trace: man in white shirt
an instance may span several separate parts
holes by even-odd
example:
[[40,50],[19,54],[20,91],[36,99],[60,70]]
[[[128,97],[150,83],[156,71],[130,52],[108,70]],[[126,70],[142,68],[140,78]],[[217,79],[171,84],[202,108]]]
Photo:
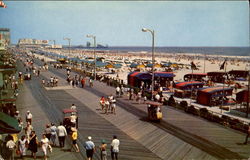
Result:
[[71,108],[72,110],[76,110],[76,108],[75,104],[72,104]]
[[75,113],[72,112],[70,118],[71,123],[74,125],[76,125],[76,121],[77,117],[75,114]]
[[115,136],[114,134],[113,139],[111,143],[111,156],[112,160],[116,159],[117,160],[118,160],[118,155],[119,149],[120,141],[118,140],[116,134]]
[[28,109],[26,116],[26,122],[29,122],[31,124],[33,116]]
[[13,137],[10,135],[8,135],[9,140],[8,140],[6,144],[6,148],[8,149],[8,155],[7,153],[8,157],[7,159],[10,160],[14,160],[14,153],[16,146],[15,142],[13,141]]
[[118,85],[116,88],[116,96],[119,97],[120,97],[120,87]]
[[65,141],[65,137],[67,136],[67,132],[65,127],[63,126],[62,121],[58,127],[57,126],[58,132],[58,134],[59,144],[61,148],[64,147]]

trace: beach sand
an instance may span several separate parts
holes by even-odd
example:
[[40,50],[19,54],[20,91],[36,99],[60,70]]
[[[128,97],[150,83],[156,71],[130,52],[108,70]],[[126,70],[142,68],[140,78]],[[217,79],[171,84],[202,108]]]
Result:
[[[200,54],[186,53],[176,54],[178,53],[156,53],[155,60],[156,63],[160,63],[162,61],[168,62],[188,65],[193,61],[198,68],[198,70],[193,70],[193,73],[202,73],[213,72],[213,71],[220,72],[235,70],[246,70],[249,66],[249,61],[250,57],[234,56],[212,55],[206,55],[206,59],[204,63],[204,55]],[[97,57],[103,57],[110,60],[121,60],[127,59],[130,61],[137,59],[146,60],[152,60],[151,53],[143,52],[133,52],[123,53],[119,54],[118,52],[106,52],[106,51],[102,53],[98,52],[96,53]],[[63,49],[61,50],[48,49],[44,49],[45,51],[50,52],[56,53],[62,55],[70,57],[78,57],[82,58],[87,57],[93,57],[93,50],[72,50],[70,55],[68,54],[68,50]],[[107,74],[108,76],[116,78],[118,74],[119,79],[122,79],[127,84],[127,76],[132,70],[127,66],[124,63],[122,69],[115,69],[116,73],[114,74]],[[175,76],[174,80],[179,81],[183,81],[183,76],[188,73],[192,73],[192,71],[189,66],[189,69],[184,68],[173,71],[176,76]],[[227,70],[220,70],[220,65],[223,63],[225,59],[228,59],[225,68]],[[106,69],[102,69],[102,71],[96,73],[107,73],[110,71]],[[150,71],[152,68],[142,68],[141,71]],[[164,71],[164,68],[156,68],[157,71]],[[52,61],[52,58],[46,58],[46,61]],[[45,57],[40,55],[40,58]],[[248,61],[245,59],[248,58]]]

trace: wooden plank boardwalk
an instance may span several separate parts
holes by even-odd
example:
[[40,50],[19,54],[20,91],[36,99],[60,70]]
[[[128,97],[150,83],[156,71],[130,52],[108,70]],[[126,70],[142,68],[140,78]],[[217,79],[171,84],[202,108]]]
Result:
[[[59,104],[55,105],[63,108],[67,107],[74,103],[78,106],[79,112],[84,118],[83,122],[87,123],[85,118],[89,119],[90,113],[85,111],[82,114],[82,109],[81,105],[83,104],[93,111],[97,113],[104,118],[121,130],[129,136],[137,141],[161,158],[164,159],[217,159],[203,151],[198,148],[186,143],[178,138],[171,135],[151,124],[147,122],[141,121],[138,117],[131,114],[124,110],[119,108],[116,115],[105,115],[100,113],[99,106],[99,101],[100,97],[86,90],[77,88],[70,90],[65,90],[68,94],[75,98],[77,98],[80,103],[76,101],[72,101],[73,98],[66,98],[70,100],[65,100],[66,96],[62,96],[64,93],[61,91],[51,90],[50,89],[48,93],[50,98],[54,102]],[[133,145],[125,146],[125,148],[130,148],[128,153],[135,158],[134,152],[137,147]],[[95,135],[100,131],[94,127],[93,133],[85,129],[79,128],[84,134],[89,133]],[[86,128],[92,127],[93,130],[93,125],[100,125],[100,123],[94,123],[94,122],[98,121],[98,118],[95,118],[93,124],[85,126]],[[47,72],[43,75],[48,77],[51,73]],[[60,92],[60,95],[64,98],[58,98],[57,92]],[[141,152],[140,155],[144,155],[146,154]],[[59,80],[64,82],[64,78]],[[107,129],[110,133],[110,128]],[[96,143],[100,142],[98,139]],[[68,102],[67,106],[64,105]],[[111,132],[109,135],[109,139],[110,138]],[[148,158],[152,160],[152,157]],[[86,118],[84,116],[87,114]],[[64,99],[63,101],[60,100]],[[101,136],[102,134],[98,135]],[[128,158],[131,159],[132,157]]]
[[[163,159],[201,159],[199,158],[206,159],[216,159],[216,158],[197,148],[172,135],[149,123],[144,121],[140,120],[140,118],[130,113],[123,109],[118,106],[116,115],[108,114],[110,115],[103,114],[96,108],[100,108],[98,102],[100,97],[94,95],[88,91],[84,90],[78,88],[72,91],[65,91],[75,97],[91,109],[96,112],[109,121],[118,128],[119,128],[124,132],[134,139],[139,142],[146,147],[151,151]],[[82,95],[89,98],[87,99],[83,98]]]
[[[117,110],[117,116],[101,114],[99,110],[95,110],[98,105],[98,101],[100,97],[100,93],[107,95],[114,92],[114,88],[109,87],[102,83],[96,82],[94,84],[94,89],[86,88],[88,89],[82,89],[76,88],[72,90],[66,90],[66,93],[79,100],[80,104],[83,104],[94,112],[98,113],[101,116],[134,139],[142,144],[151,151],[163,159],[215,159],[217,158],[204,152],[204,148],[196,147],[187,143],[188,140],[181,139],[174,136],[174,132],[170,134],[163,129],[156,125],[147,126],[146,124],[139,124],[142,122],[149,124],[151,124],[143,121],[134,114],[129,113],[127,107],[124,111],[118,104]],[[241,143],[244,139],[245,135],[236,131],[226,128],[199,118],[195,117],[174,109],[165,106],[164,111],[164,120],[167,124],[176,126],[177,128],[203,139],[213,143],[220,149],[226,153],[229,151],[238,155],[238,156],[248,158],[250,149],[249,145],[241,145]],[[145,108],[141,105],[135,104],[134,102],[130,102],[125,98],[119,99],[119,101],[135,108],[140,111],[139,115],[146,115]],[[47,77],[50,74],[63,77],[65,73],[64,71],[52,70],[53,74],[48,72],[43,75]],[[237,158],[229,157],[226,159],[235,159]],[[64,79],[60,78],[62,81],[66,81]],[[159,145],[163,140],[163,144]],[[164,146],[165,142],[168,145]],[[53,90],[48,92],[54,92]],[[118,113],[118,111],[122,113]]]
[[[19,110],[23,120],[25,120],[25,115],[27,110],[30,110],[33,115],[33,119],[32,124],[40,142],[46,124],[48,124],[55,121],[52,120],[54,119],[49,119],[46,114],[42,109],[42,108],[35,98],[31,93],[32,93],[30,89],[25,84],[21,87],[21,91],[18,98],[16,103],[17,103],[18,110]],[[58,160],[75,160],[82,159],[80,155],[77,153],[68,151],[68,147],[69,149],[71,144],[68,139],[65,145],[65,147],[62,151],[61,149],[57,147],[53,147],[53,152],[49,154],[49,159]],[[43,159],[43,154],[40,147],[39,147],[37,155],[37,159]],[[22,159],[27,160],[34,159],[30,157],[30,151],[27,151],[27,156]],[[19,138],[24,134],[24,130],[19,134]],[[57,145],[60,143],[56,140]],[[18,159],[18,155],[14,158]],[[24,122],[24,125],[26,125],[26,122]]]

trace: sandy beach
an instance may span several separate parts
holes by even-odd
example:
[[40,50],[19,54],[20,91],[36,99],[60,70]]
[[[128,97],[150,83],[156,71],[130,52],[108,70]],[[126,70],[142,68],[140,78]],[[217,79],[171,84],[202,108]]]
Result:
[[[221,72],[235,70],[247,70],[249,67],[249,62],[250,56],[235,56],[213,55],[207,55],[188,53],[159,53],[155,52],[155,63],[159,64],[163,62],[168,62],[180,64],[183,64],[183,68],[179,65],[178,69],[174,67],[171,67],[175,75],[174,81],[183,81],[183,76],[188,73],[192,73],[192,71],[189,64],[193,61],[196,66],[197,66],[198,70],[193,70],[193,73],[203,73],[218,71]],[[116,71],[115,74],[107,74],[111,77],[118,77],[123,80],[127,84],[127,75],[132,71],[139,68],[130,68],[129,65],[124,63],[124,60],[127,60],[131,62],[136,61],[140,64],[144,61],[148,60],[152,61],[151,53],[143,52],[145,51],[139,52],[132,52],[122,53],[111,51],[112,52],[104,51],[102,52],[97,50],[96,55],[98,57],[104,57],[104,61],[117,61],[122,62],[122,68],[118,69],[112,69]],[[77,50],[79,49],[72,50],[70,56],[67,49],[56,50],[52,49],[44,49],[45,52],[50,52],[69,57],[78,57],[81,59],[88,57],[94,57],[93,50]],[[109,73],[111,69],[107,69],[101,68],[103,69],[98,69],[97,74]],[[45,56],[36,54],[40,58],[45,58],[45,61],[55,61],[55,59],[49,58]],[[220,70],[220,66],[226,58],[227,60],[225,70]],[[144,68],[140,68],[140,71],[151,71],[151,67],[146,67]],[[155,68],[158,71],[165,71],[166,68],[163,67]],[[204,62],[204,57],[207,59]]]

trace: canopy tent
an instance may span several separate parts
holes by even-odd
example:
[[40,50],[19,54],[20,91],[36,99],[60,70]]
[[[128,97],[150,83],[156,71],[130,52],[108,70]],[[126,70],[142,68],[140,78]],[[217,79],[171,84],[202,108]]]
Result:
[[148,81],[146,82],[150,82],[152,78],[152,75],[150,73],[144,72],[132,72],[128,74],[128,84],[135,87],[140,87],[142,81],[144,82]]
[[187,81],[189,82],[185,81],[187,82],[178,82],[174,84],[174,88],[175,88],[183,90],[191,90],[192,88],[197,89],[198,88],[202,88],[204,84],[204,83],[197,81]]
[[202,77],[203,78],[207,76],[207,73],[187,73],[189,74],[185,74],[183,78],[185,82],[186,81],[193,80],[198,81],[202,81]]
[[214,98],[218,98],[217,99],[221,97],[230,96],[232,95],[233,88],[219,87],[209,87],[205,88],[202,88],[198,90],[197,95],[197,103],[210,106],[212,105],[212,102]]
[[10,134],[19,133],[21,131],[21,127],[19,127],[18,121],[17,119],[6,114],[2,112],[0,112],[0,134]]
[[250,102],[249,91],[247,90],[243,90],[239,92],[236,94],[236,99],[237,103],[248,102]]

